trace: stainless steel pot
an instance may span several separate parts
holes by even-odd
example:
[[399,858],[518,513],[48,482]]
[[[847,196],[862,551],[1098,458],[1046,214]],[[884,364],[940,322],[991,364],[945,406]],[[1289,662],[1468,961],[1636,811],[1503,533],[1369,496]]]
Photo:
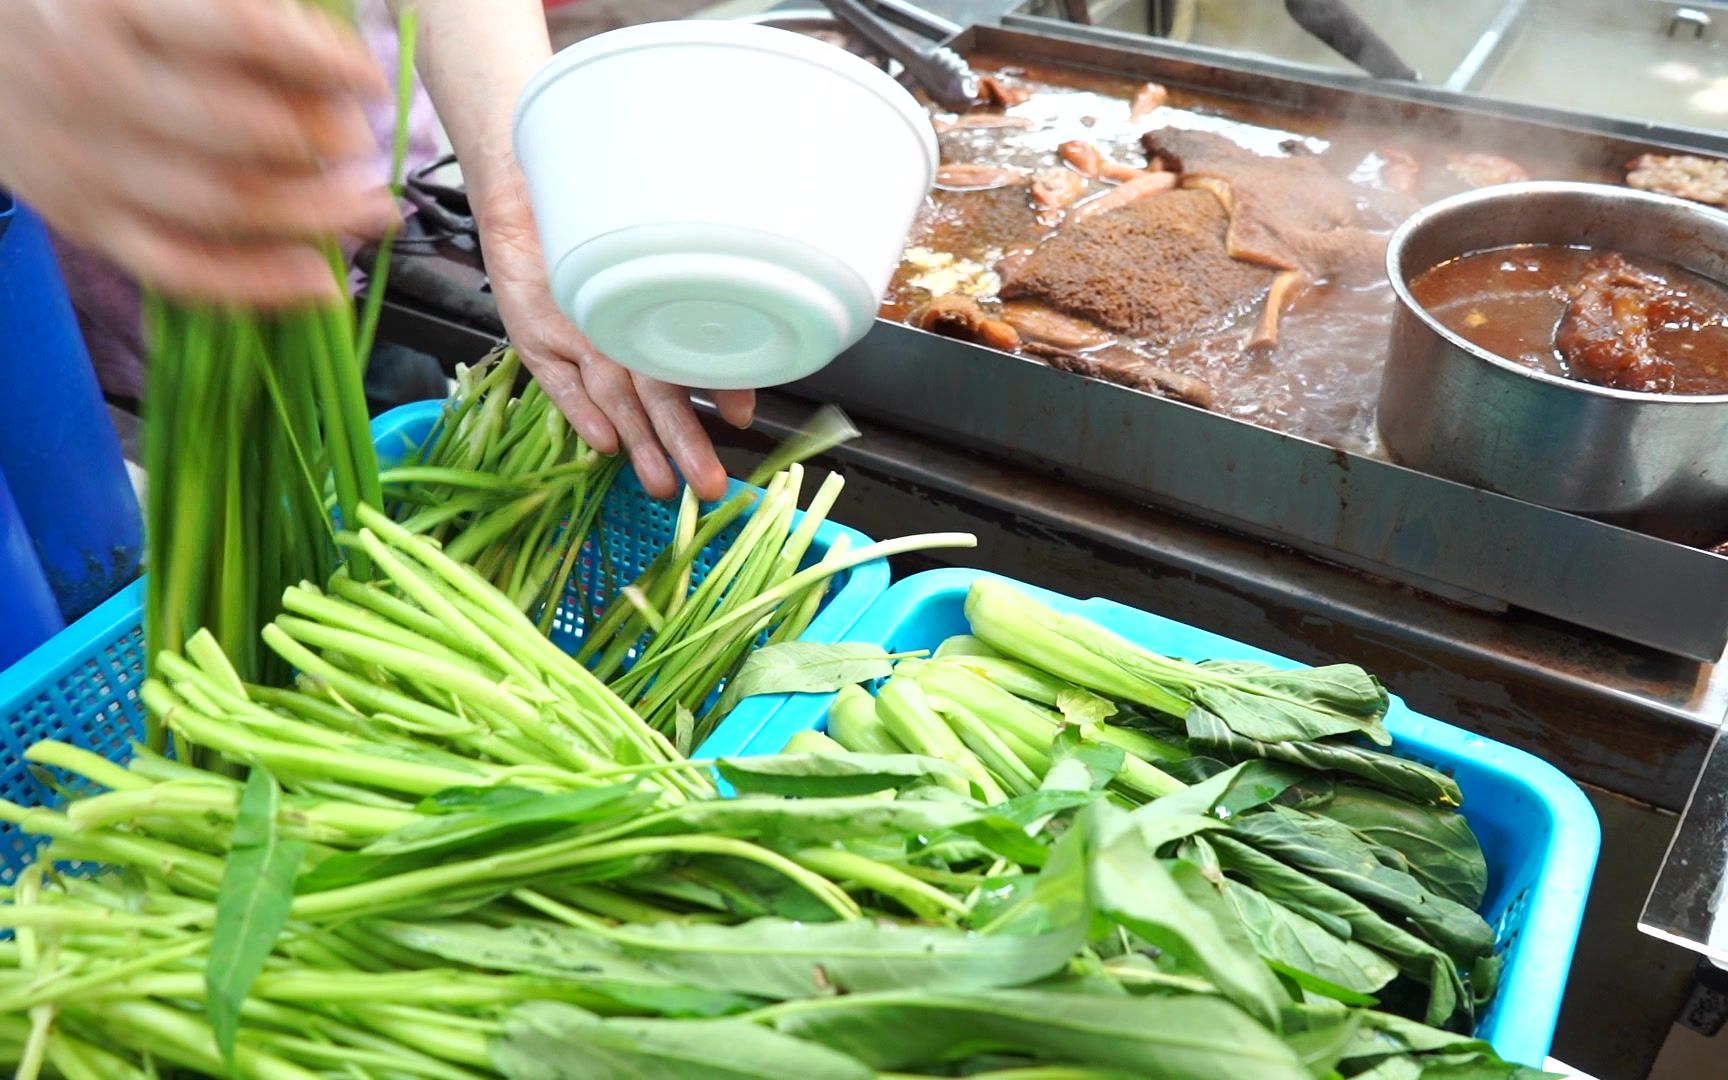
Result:
[[1393,236],[1388,253],[1388,274],[1399,301],[1378,408],[1378,424],[1386,448],[1400,464],[1546,506],[1596,517],[1685,543],[1716,544],[1728,538],[1728,396],[1669,396],[1616,390],[1561,378],[1495,356],[1446,329],[1415,302],[1407,282],[1442,261],[1484,249],[1522,243],[1581,245],[1667,260],[1717,281],[1728,281],[1728,213],[1678,199],[1613,186],[1564,182],[1534,182],[1475,190],[1432,204],[1406,221]]

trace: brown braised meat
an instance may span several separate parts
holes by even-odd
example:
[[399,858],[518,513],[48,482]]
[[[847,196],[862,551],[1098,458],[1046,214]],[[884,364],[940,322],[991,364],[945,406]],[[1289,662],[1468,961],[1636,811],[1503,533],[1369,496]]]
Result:
[[1009,108],[1027,102],[1032,96],[1031,91],[1023,87],[1011,85],[995,75],[983,75],[978,78],[978,99],[984,108],[999,109]]
[[920,215],[913,234],[919,245],[965,258],[983,259],[994,247],[1018,238],[1035,239],[1043,231],[1035,220],[1035,213],[1024,185],[949,192],[939,201],[933,200]]
[[1023,341],[1068,351],[1092,349],[1115,343],[1115,337],[1092,323],[1065,315],[1041,304],[1027,301],[1011,301],[1002,306],[1002,318],[1017,331]]
[[1138,121],[1160,108],[1168,101],[1169,93],[1167,88],[1161,84],[1148,81],[1137,91],[1130,105],[1130,121]]
[[1531,177],[1521,165],[1501,156],[1484,153],[1450,154],[1447,159],[1446,170],[1455,178],[1471,188],[1479,188],[1526,181]]
[[1036,205],[1045,210],[1058,210],[1069,206],[1078,201],[1088,193],[1090,186],[1086,177],[1071,169],[1060,166],[1050,166],[1037,170],[1032,177],[1032,196]]
[[1568,291],[1570,301],[1555,336],[1555,344],[1576,377],[1601,385],[1628,390],[1661,393],[1673,389],[1676,367],[1652,348],[1651,331],[1675,317],[1674,306],[1685,302],[1674,296],[1666,281],[1633,266],[1616,253],[1593,259],[1585,276]]
[[945,163],[937,169],[935,185],[946,190],[967,191],[1026,185],[1031,181],[1027,174],[1017,169],[987,164],[965,163]]
[[1168,192],[1177,186],[1177,179],[1174,174],[1162,172],[1140,172],[1109,190],[1074,207],[1067,217],[1065,225],[1072,226],[1098,216],[1110,213],[1148,197]]
[[1157,157],[1181,173],[1183,187],[1208,190],[1221,202],[1229,217],[1227,250],[1234,258],[1278,270],[1298,270],[1311,279],[1326,279],[1352,283],[1373,281],[1381,278],[1385,239],[1358,226],[1356,191],[1313,157],[1271,157],[1260,155],[1214,133],[1167,128],[1147,132],[1142,139],[1148,157]]
[[1203,380],[1165,369],[1121,345],[1108,346],[1093,352],[1077,353],[1054,346],[1034,343],[1026,346],[1026,351],[1043,359],[1053,367],[1071,373],[1099,379],[1183,401],[1204,408],[1210,408],[1216,399],[1211,386]]
[[1627,184],[1635,188],[1671,195],[1714,206],[1728,207],[1728,161],[1704,158],[1690,155],[1663,155],[1645,154],[1628,164]]
[[973,298],[960,295],[949,295],[934,299],[912,311],[905,321],[915,328],[1008,351],[1014,350],[1020,343],[1019,335],[1007,322],[989,317]]
[[1265,297],[1273,276],[1272,271],[1232,258],[1224,246],[1228,219],[1220,202],[1206,191],[1176,190],[1139,199],[1127,206],[1066,227],[1026,257],[1006,267],[1001,298],[1037,300],[1061,312],[1158,345],[1171,343],[1218,325]]

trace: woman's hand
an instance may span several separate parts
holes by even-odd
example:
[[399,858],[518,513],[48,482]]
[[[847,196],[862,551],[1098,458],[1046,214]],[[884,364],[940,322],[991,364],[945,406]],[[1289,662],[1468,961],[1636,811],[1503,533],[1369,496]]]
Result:
[[[604,453],[626,452],[644,489],[657,498],[670,498],[678,489],[671,462],[699,497],[709,501],[723,496],[728,480],[710,439],[691,407],[688,390],[631,373],[601,354],[559,311],[550,293],[547,273],[524,188],[519,183],[507,186],[488,206],[477,207],[487,271],[507,335],[537,380],[587,443]],[[715,391],[712,395],[723,419],[740,428],[750,425],[755,407],[754,391]]]
[[353,33],[299,0],[0,0],[0,180],[63,233],[104,254],[141,280],[169,293],[267,306],[338,293],[329,265],[307,241],[334,234],[374,234],[398,213],[388,192],[347,166],[377,151],[360,105],[361,96],[389,93],[374,60]]

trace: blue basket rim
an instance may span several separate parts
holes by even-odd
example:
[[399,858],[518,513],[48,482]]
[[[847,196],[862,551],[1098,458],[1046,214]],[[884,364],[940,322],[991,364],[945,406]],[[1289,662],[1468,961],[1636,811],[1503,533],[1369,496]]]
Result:
[[[1527,752],[1417,713],[1394,695],[1386,723],[1396,742],[1453,759],[1467,758],[1473,769],[1494,774],[1496,782],[1521,790],[1551,818],[1552,830],[1529,888],[1533,897],[1518,928],[1520,946],[1502,974],[1497,1013],[1479,1031],[1506,1059],[1540,1066],[1548,1053],[1600,848],[1600,821],[1580,787],[1551,764]],[[889,645],[893,634],[926,603],[962,593],[981,577],[1009,583],[1037,598],[1086,611],[1116,609],[1152,617],[1192,631],[1197,628],[1104,598],[1074,598],[991,572],[967,568],[945,568],[908,576],[892,585],[849,631],[845,640]],[[730,718],[714,736],[732,746],[730,753],[744,755],[775,752],[788,736],[825,716],[833,693],[798,695],[799,705],[772,718],[772,730],[726,731]],[[1294,667],[1297,662],[1239,642],[1231,643],[1243,656]]]
[[89,658],[89,642],[112,640],[126,623],[136,624],[144,602],[146,576],[140,575],[102,603],[0,672],[0,703],[11,703],[30,693],[44,682],[57,679]]

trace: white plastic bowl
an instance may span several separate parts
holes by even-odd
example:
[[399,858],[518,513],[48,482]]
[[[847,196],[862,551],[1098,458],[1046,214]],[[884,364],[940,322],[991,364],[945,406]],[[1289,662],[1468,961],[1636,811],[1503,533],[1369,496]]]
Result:
[[823,367],[867,332],[902,251],[906,233],[932,183],[939,155],[923,107],[890,76],[845,51],[795,33],[740,22],[688,21],[638,25],[589,39],[560,52],[529,82],[516,108],[515,149],[527,179],[555,300],[601,351],[631,369],[670,382],[709,389],[754,388],[796,380]]

